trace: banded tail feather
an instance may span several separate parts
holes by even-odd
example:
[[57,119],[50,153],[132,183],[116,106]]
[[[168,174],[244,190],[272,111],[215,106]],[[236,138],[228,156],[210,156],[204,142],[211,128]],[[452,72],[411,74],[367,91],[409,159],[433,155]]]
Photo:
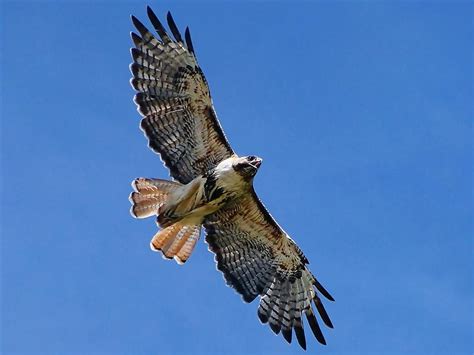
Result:
[[[174,259],[180,264],[185,263],[191,254],[200,235],[201,223],[201,218],[178,217],[172,214],[178,210],[185,208],[189,208],[189,201],[196,193],[196,184],[192,184],[185,186],[177,182],[159,179],[137,178],[131,183],[134,190],[131,194],[129,199],[132,204],[130,211],[133,217],[141,219],[153,216],[157,216],[157,224],[163,228],[154,235],[150,243],[150,248],[154,251],[161,251],[166,259]],[[179,192],[185,192],[184,197],[179,202],[178,207],[173,204],[176,195],[183,197]],[[167,207],[170,203],[172,207],[170,211]]]
[[133,192],[130,195],[129,199],[132,204],[130,211],[132,216],[139,219],[146,218],[151,216],[158,215],[159,208],[166,202],[168,195],[178,187],[182,185],[178,183],[171,181],[159,179],[137,178],[132,183]]
[[174,258],[177,263],[181,264],[185,263],[191,254],[200,236],[201,225],[188,225],[180,221],[159,231],[152,239],[150,243],[150,248],[154,251],[161,251],[165,259],[170,259]]

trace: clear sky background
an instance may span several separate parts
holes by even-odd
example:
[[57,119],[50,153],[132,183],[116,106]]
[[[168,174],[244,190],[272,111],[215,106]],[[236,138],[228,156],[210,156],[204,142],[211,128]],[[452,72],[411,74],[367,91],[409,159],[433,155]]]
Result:
[[[329,345],[322,347],[307,331],[308,353],[333,354],[471,354],[473,350],[472,139],[473,99],[473,2],[205,3],[207,4],[150,2],[161,18],[171,9],[180,28],[190,25],[198,58],[210,84],[218,115],[230,142],[238,153],[259,155],[265,160],[255,182],[257,192],[277,220],[304,250],[312,270],[337,301],[325,303],[336,329],[323,329]],[[1,241],[1,349],[4,354],[190,354],[302,354],[297,344],[290,345],[257,321],[257,304],[244,304],[232,289],[226,287],[202,238],[186,266],[166,261],[149,249],[149,241],[156,229],[153,219],[138,221],[130,218],[128,198],[131,180],[138,176],[166,178],[168,174],[157,156],[149,150],[141,132],[129,82],[131,13],[146,22],[146,2],[87,2],[67,3],[55,2],[1,2],[1,146],[2,150]]]

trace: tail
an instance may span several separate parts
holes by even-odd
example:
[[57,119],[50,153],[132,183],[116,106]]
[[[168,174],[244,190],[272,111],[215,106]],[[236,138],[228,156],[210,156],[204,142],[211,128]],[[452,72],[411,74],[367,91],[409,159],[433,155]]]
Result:
[[146,218],[154,215],[158,215],[158,210],[166,201],[169,194],[182,184],[175,182],[166,180],[156,179],[138,178],[131,183],[134,190],[130,195],[129,199],[132,204],[130,212],[134,218]]
[[[168,259],[174,258],[179,264],[185,263],[191,254],[200,235],[201,225],[202,220],[194,218],[185,218],[173,216],[172,213],[176,208],[172,208],[171,211],[162,211],[162,206],[167,202],[169,195],[177,189],[183,186],[180,183],[166,180],[156,179],[138,178],[133,181],[132,186],[134,190],[129,197],[132,206],[130,211],[133,217],[138,218],[144,218],[156,215],[158,216],[157,223],[164,228],[154,235],[149,245],[153,251],[161,251],[164,257]],[[195,189],[192,185],[186,196],[193,196]],[[188,197],[180,202],[185,208],[188,204]]]
[[170,259],[174,258],[179,264],[185,263],[191,254],[200,235],[201,225],[193,224],[185,224],[184,221],[179,221],[159,231],[152,239],[150,243],[150,246],[153,251],[160,251],[163,253],[163,257]]

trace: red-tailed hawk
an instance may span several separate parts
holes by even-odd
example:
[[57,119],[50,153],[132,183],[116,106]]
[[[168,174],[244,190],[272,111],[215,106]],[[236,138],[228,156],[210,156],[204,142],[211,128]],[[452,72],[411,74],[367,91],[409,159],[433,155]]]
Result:
[[140,126],[149,141],[149,147],[161,156],[174,181],[138,177],[132,184],[134,191],[130,197],[132,215],[138,219],[157,215],[157,223],[161,229],[153,237],[150,244],[152,250],[161,252],[165,258],[175,259],[180,265],[188,260],[204,226],[208,247],[215,255],[218,270],[222,272],[227,283],[242,295],[244,302],[251,302],[259,295],[258,318],[277,334],[281,331],[286,341],[291,342],[293,329],[301,347],[306,348],[303,321],[304,314],[312,331],[320,343],[326,343],[317,321],[313,307],[315,306],[323,322],[329,327],[333,327],[318,294],[334,300],[308,269],[308,261],[301,250],[265,209],[253,188],[253,180],[263,160],[254,156],[240,157],[232,150],[217,119],[206,80],[198,64],[188,28],[183,39],[170,13],[167,14],[167,22],[174,38],[171,38],[152,10],[148,7],[148,15],[160,39],[155,38],[138,19],[132,16],[133,23],[140,34],[131,33],[135,47],[130,50],[133,58],[131,84],[137,92],[134,99],[142,118]]

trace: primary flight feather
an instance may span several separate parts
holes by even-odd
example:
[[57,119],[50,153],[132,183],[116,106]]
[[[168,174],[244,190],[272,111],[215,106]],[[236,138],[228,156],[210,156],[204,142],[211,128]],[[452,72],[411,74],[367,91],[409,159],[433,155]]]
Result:
[[314,312],[313,305],[328,328],[333,327],[320,299],[319,293],[330,300],[334,300],[308,269],[308,261],[301,250],[272,217],[260,201],[253,187],[253,180],[263,160],[255,156],[239,157],[230,146],[216,116],[207,82],[198,64],[188,27],[183,38],[170,13],[166,16],[172,39],[153,11],[147,7],[148,17],[160,38],[155,37],[134,15],[131,19],[139,34],[131,33],[134,46],[131,50],[133,61],[130,67],[133,75],[130,83],[137,92],[134,99],[142,118],[140,126],[149,142],[149,147],[161,156],[174,181],[138,177],[132,184],[134,191],[130,196],[132,215],[138,219],[157,215],[157,224],[161,228],[153,237],[150,244],[151,250],[160,251],[168,260],[173,258],[180,264],[186,262],[193,250],[203,226],[206,232],[206,240],[228,285],[240,293],[245,302],[251,302],[259,295],[258,317],[264,323],[268,323],[276,334],[280,333],[291,343],[293,330],[301,347],[307,349],[302,318],[304,314],[312,331],[319,343],[326,344]]

